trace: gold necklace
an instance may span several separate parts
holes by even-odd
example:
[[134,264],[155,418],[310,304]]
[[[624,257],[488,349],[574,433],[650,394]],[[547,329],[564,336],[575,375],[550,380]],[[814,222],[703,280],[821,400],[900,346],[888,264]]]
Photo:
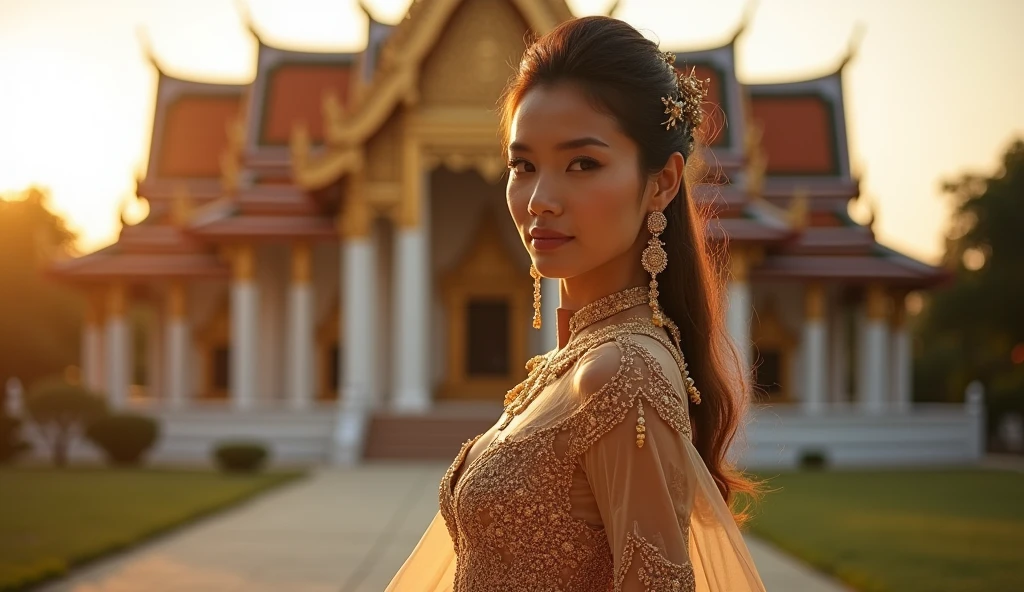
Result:
[[[584,328],[633,307],[647,302],[647,290],[642,287],[633,287],[611,294],[582,307],[571,316],[569,322],[570,334],[574,335]],[[519,413],[536,397],[543,388],[538,389],[534,388],[538,377],[542,374],[550,361],[548,355],[538,355],[530,359],[526,365],[528,376],[526,380],[518,384],[507,392],[503,403],[510,412],[510,417]],[[510,408],[510,404],[518,398],[525,391],[529,394],[521,403]],[[576,350],[576,342],[571,342],[561,351]]]
[[648,289],[644,287],[632,287],[601,298],[579,309],[569,319],[569,329],[571,334],[576,334],[581,330],[589,326],[635,306],[648,303]]
[[[584,353],[619,334],[627,333],[647,335],[662,343],[674,358],[684,380],[684,387],[695,404],[700,402],[700,395],[688,373],[687,365],[677,344],[668,338],[661,329],[655,326],[651,318],[631,319],[605,327],[571,340],[564,348],[531,358],[526,366],[528,378],[507,392],[504,403],[506,416],[498,431],[504,430],[516,415],[521,414],[544,389],[571,367]],[[574,332],[633,307],[647,302],[645,288],[631,288],[604,298],[577,311],[570,320],[570,327],[577,318],[581,319]],[[640,291],[640,302],[634,302],[636,290]],[[599,303],[581,317],[575,316]],[[678,341],[676,328],[672,337]]]

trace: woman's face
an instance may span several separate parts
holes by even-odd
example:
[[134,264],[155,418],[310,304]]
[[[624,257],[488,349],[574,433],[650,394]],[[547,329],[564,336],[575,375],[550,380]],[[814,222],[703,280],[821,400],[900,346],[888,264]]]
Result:
[[[506,193],[508,206],[524,243],[540,273],[548,278],[572,278],[593,270],[619,257],[629,256],[646,241],[638,236],[648,211],[653,208],[649,202],[653,184],[640,176],[638,146],[620,128],[612,117],[594,109],[579,90],[568,84],[536,87],[525,94],[514,113],[509,134],[509,174]],[[639,266],[639,254],[631,258]]]

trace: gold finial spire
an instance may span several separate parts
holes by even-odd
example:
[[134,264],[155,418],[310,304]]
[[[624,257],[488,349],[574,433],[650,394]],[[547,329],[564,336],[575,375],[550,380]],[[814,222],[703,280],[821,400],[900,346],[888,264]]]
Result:
[[864,22],[858,22],[853,29],[848,45],[846,54],[841,60],[837,71],[841,72],[851,60],[855,57],[863,39],[866,29]]
[[147,29],[143,25],[139,25],[136,30],[137,35],[141,49],[146,60],[160,75],[164,75],[164,71],[156,57]]
[[246,1],[247,0],[235,0],[235,5],[241,19],[246,29],[257,41],[261,45],[265,45],[261,36],[256,28],[252,17],[252,13]]
[[809,223],[809,200],[810,196],[809,192],[806,188],[801,186],[796,189],[790,202],[787,213],[788,220],[792,228],[797,229],[802,229],[807,227]]
[[753,121],[749,120],[744,140],[744,146],[747,156],[746,174],[748,194],[757,197],[762,197],[768,158],[763,149],[761,142],[763,135],[763,126]]
[[189,223],[193,212],[193,205],[191,195],[186,185],[181,182],[174,187],[173,193],[172,220],[175,226],[183,227]]
[[323,94],[322,109],[324,117],[324,124],[326,131],[342,125],[346,115],[346,111],[345,107],[337,93],[333,88]]
[[241,161],[246,139],[245,128],[245,122],[241,113],[226,123],[227,144],[221,156],[221,184],[226,195],[236,195],[240,185]]
[[311,146],[311,140],[307,125],[301,121],[293,125],[290,136],[290,145],[291,161],[293,170],[302,170],[308,163]]
[[742,34],[745,33],[752,19],[757,6],[757,0],[748,0],[739,24],[730,41],[730,45],[734,45]]

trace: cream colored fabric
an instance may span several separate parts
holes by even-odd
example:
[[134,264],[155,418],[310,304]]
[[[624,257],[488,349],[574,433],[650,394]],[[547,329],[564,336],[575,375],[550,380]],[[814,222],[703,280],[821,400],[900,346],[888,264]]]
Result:
[[[473,545],[494,545],[494,540],[480,541],[446,523],[443,511],[438,513],[387,590],[394,592],[435,592],[455,590],[456,572],[462,570],[460,582],[474,582],[472,591],[531,589],[523,583],[496,577],[495,570],[534,577],[557,590],[695,590],[703,592],[753,592],[765,590],[741,535],[706,466],[692,444],[686,398],[681,375],[669,351],[655,339],[642,335],[618,335],[585,353],[502,432],[497,431],[500,421],[462,450],[440,486],[442,508],[465,503],[463,522],[483,513],[470,499],[484,474],[499,478],[506,470],[511,480],[538,468],[507,466],[509,458],[537,458],[538,454],[505,455],[502,449],[553,451],[552,459],[569,459],[564,489],[542,485],[556,497],[567,496],[572,519],[600,534],[604,551],[594,548],[587,557],[592,561],[609,560],[606,569],[573,570],[562,567],[559,573],[529,574],[530,567],[516,563],[514,539],[502,547],[498,568],[467,561],[458,566],[453,536],[459,538],[460,555],[471,558]],[[642,406],[647,436],[643,448],[636,447],[637,424]],[[558,554],[559,548],[543,549],[547,536],[531,552]],[[522,532],[508,535],[521,538],[529,531],[526,523]],[[497,514],[484,520],[501,520]],[[487,574],[472,574],[478,568]]]

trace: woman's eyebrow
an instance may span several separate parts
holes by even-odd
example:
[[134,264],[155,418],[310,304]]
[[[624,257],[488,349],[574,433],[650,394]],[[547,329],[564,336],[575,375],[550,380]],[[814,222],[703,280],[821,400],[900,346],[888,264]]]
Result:
[[[589,136],[561,142],[555,146],[555,150],[563,150],[576,149],[587,146],[609,147],[607,143],[594,137]],[[515,141],[509,144],[509,151],[522,152],[531,152],[530,148],[522,142]]]

